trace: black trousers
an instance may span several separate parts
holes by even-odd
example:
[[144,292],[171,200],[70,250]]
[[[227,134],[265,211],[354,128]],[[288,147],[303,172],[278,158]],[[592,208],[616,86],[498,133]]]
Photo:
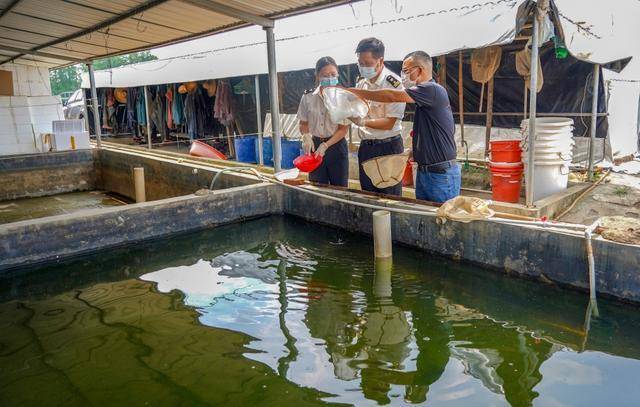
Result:
[[[348,171],[349,167],[348,156],[348,148],[346,140],[343,138],[337,143],[328,148],[323,158],[321,165],[315,170],[309,174],[309,180],[313,182],[330,185],[348,187]],[[312,137],[316,150],[323,141],[323,139],[316,137]]]
[[372,158],[395,154],[401,154],[404,150],[402,139],[400,136],[396,136],[383,140],[362,140],[358,152],[360,185],[362,190],[390,195],[402,196],[402,184],[401,182],[393,186],[381,189],[375,187],[370,179],[366,174],[363,168],[362,163]]

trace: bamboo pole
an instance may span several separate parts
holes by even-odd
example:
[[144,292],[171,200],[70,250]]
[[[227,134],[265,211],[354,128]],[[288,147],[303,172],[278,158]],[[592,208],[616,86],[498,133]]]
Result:
[[463,145],[465,144],[464,131],[464,102],[463,89],[464,91],[463,82],[463,56],[462,51],[459,51],[458,81],[459,105],[459,118],[461,138],[461,144]]
[[488,83],[487,106],[486,126],[485,137],[485,152],[484,154],[486,160],[489,155],[490,142],[492,125],[493,117],[493,107],[494,85],[494,79],[492,76]]

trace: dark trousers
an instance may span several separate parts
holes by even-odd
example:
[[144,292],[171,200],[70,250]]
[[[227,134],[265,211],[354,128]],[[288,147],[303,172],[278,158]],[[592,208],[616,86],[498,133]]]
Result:
[[403,153],[404,149],[401,136],[395,136],[388,139],[382,140],[363,140],[361,141],[358,153],[360,186],[362,190],[366,191],[391,195],[401,196],[402,192],[402,184],[401,182],[393,186],[381,189],[375,187],[370,179],[366,174],[361,163],[373,158],[388,155]]
[[[313,182],[330,185],[348,187],[348,170],[349,166],[348,159],[348,149],[346,140],[344,138],[328,148],[323,158],[321,165],[315,170],[309,174],[309,180]],[[323,139],[316,137],[312,137],[316,150],[323,141]]]

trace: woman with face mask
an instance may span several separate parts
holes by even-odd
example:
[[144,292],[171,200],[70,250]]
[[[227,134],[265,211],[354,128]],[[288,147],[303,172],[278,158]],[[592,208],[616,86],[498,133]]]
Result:
[[322,88],[328,86],[336,86],[339,82],[338,66],[332,57],[322,57],[317,61],[315,69],[316,88],[305,91],[302,97],[297,114],[300,124],[300,131],[303,135],[303,149],[306,155],[312,153],[323,158],[322,164],[308,176],[310,181],[319,183],[346,187],[348,183],[348,149],[345,136],[349,127],[344,123],[333,123],[322,99]]

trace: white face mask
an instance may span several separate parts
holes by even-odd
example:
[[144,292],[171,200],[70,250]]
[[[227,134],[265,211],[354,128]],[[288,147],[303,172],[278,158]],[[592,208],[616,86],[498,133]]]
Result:
[[370,79],[376,76],[377,71],[375,66],[373,67],[367,67],[360,65],[358,65],[359,71],[361,76],[366,79]]
[[411,80],[410,78],[410,74],[407,74],[403,72],[401,72],[401,81],[404,88],[410,88],[414,86],[416,86],[417,82],[415,80]]

